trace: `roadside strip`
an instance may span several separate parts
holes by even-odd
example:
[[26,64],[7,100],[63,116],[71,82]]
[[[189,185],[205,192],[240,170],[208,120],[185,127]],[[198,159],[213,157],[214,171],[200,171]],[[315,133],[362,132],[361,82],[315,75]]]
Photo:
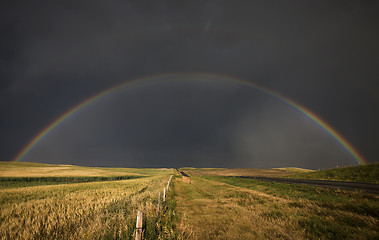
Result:
[[280,178],[262,177],[240,176],[227,176],[229,177],[246,178],[263,181],[278,182],[282,183],[297,184],[313,185],[316,186],[332,188],[337,188],[341,189],[350,190],[363,191],[376,194],[379,194],[379,184],[368,183],[346,182],[339,181],[321,180],[302,179]]

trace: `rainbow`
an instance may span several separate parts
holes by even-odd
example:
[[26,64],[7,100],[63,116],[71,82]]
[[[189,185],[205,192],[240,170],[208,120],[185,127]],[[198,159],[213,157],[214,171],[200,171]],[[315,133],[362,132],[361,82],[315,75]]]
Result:
[[314,113],[303,106],[288,98],[272,90],[254,83],[241,79],[225,75],[202,73],[171,73],[167,74],[160,74],[143,77],[122,83],[102,91],[83,101],[60,116],[47,126],[27,143],[18,154],[14,157],[13,161],[20,161],[45,137],[55,128],[67,119],[85,107],[95,103],[123,88],[128,87],[135,87],[155,82],[170,81],[169,78],[171,79],[175,77],[194,77],[208,78],[206,80],[218,82],[223,81],[237,84],[255,89],[274,98],[279,101],[284,103],[293,109],[302,114],[325,130],[332,137],[356,160],[358,164],[367,164],[366,160],[362,157],[354,147],[339,133],[326,122]]

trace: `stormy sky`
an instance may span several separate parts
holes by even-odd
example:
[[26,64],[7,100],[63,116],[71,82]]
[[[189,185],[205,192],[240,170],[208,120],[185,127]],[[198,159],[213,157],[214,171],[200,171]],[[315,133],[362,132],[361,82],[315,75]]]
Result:
[[0,161],[11,161],[32,139],[57,118],[90,97],[118,84],[141,78],[149,78],[144,84],[130,84],[83,108],[61,123],[35,146],[23,160],[36,162],[121,167],[255,167],[264,168],[292,166],[317,169],[358,164],[350,154],[327,132],[311,120],[283,102],[254,88],[238,84],[233,79],[240,79],[272,90],[300,104],[320,117],[342,135],[369,162],[378,162],[376,149],[379,145],[379,26],[379,3],[375,1],[166,1],[99,0],[95,1],[20,1],[2,0],[0,6]]

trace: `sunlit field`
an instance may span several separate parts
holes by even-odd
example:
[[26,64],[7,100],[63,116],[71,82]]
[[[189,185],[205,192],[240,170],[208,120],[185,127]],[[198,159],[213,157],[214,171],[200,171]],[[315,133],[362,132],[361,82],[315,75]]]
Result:
[[75,177],[100,176],[104,177],[117,176],[125,176],[130,175],[137,176],[152,175],[156,175],[162,173],[166,173],[167,170],[163,169],[131,168],[118,168],[84,167],[72,165],[55,165],[38,163],[24,162],[0,162],[0,177]]
[[[4,187],[8,184],[8,188],[2,188],[0,192],[0,235],[2,239],[132,239],[134,235],[137,209],[143,211],[145,228],[144,235],[147,239],[157,239],[161,237],[172,238],[172,229],[162,223],[166,221],[157,215],[158,192],[163,190],[169,177],[175,171],[171,169],[121,169],[89,168],[70,166],[59,166],[40,164],[18,163],[2,163],[1,174]],[[76,183],[64,183],[56,184],[49,179],[45,181],[48,176],[58,177],[63,176],[79,177],[92,176],[112,177],[117,176],[137,176],[141,178],[122,180],[92,181]],[[10,180],[5,182],[6,178],[15,177],[33,177],[37,179],[32,186],[19,187]],[[30,178],[30,182],[34,181]]]
[[379,184],[379,163],[374,164],[366,165],[354,167],[346,167],[317,171],[307,172],[309,173],[301,172],[290,176],[291,178],[306,179],[312,179],[331,180],[344,181],[353,182],[370,183],[374,183]]
[[[255,169],[185,168],[179,169],[190,176],[191,181],[184,181],[178,171],[172,169],[94,168],[65,165],[54,165],[31,163],[0,163],[0,233],[1,239],[134,239],[137,210],[143,211],[143,239],[379,239],[379,202],[378,195],[359,191],[351,191],[303,185],[269,182],[235,176],[250,176],[308,178],[321,179],[328,175],[333,180],[352,179],[345,176],[347,172],[355,179],[363,179],[367,182],[376,182],[372,178],[376,178],[378,173],[376,165],[318,171],[294,168],[272,169]],[[165,200],[158,213],[158,193],[163,191],[171,174],[174,176]]]
[[214,176],[243,176],[266,177],[287,177],[292,176],[298,173],[304,173],[315,172],[315,170],[311,170],[298,168],[285,168],[267,169],[245,168],[237,168],[233,169],[221,168],[198,168],[200,169],[192,168],[180,168],[183,170],[190,173],[192,175],[199,175],[203,176],[207,175]]
[[[180,220],[178,226],[178,234],[188,239],[379,239],[379,202],[378,195],[355,191],[349,191],[302,185],[267,182],[250,179],[243,179],[229,176],[237,175],[254,176],[294,176],[294,172],[308,172],[314,175],[313,171],[288,169],[264,170],[252,169],[195,169],[188,169],[184,171],[192,176],[191,185],[177,180],[175,188],[177,196],[177,210],[180,214]],[[367,167],[365,171],[372,171]],[[357,170],[364,174],[362,169]],[[350,173],[355,169],[349,169]]]

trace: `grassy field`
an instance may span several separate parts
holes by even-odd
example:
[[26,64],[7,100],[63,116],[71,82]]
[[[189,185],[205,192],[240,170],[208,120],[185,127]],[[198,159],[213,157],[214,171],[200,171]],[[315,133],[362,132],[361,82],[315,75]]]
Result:
[[102,177],[121,176],[126,176],[131,175],[136,176],[155,175],[166,172],[168,169],[159,169],[137,168],[118,168],[84,167],[72,165],[57,165],[36,163],[24,162],[0,162],[0,177],[90,177],[90,176],[94,177],[98,176]]
[[[4,179],[9,178],[38,178],[42,179],[39,186],[37,181],[33,181],[34,185],[22,187],[11,184],[0,190],[0,235],[2,239],[133,239],[137,209],[144,212],[144,236],[148,239],[157,239],[161,238],[170,239],[174,238],[171,218],[173,214],[171,208],[173,204],[169,200],[165,206],[166,213],[159,216],[157,212],[158,192],[163,190],[169,177],[174,171],[173,169],[122,169],[88,168],[62,165],[58,166],[42,164],[22,163],[2,163],[1,175]],[[100,181],[75,183],[77,179],[83,178],[88,180],[96,176]],[[113,179],[116,175],[125,177],[140,176],[138,179],[121,180]],[[52,175],[54,180],[61,180],[59,185],[42,180]]]
[[[144,212],[143,233],[145,239],[379,239],[379,195],[302,185],[267,182],[251,179],[231,177],[238,176],[299,177],[323,172],[293,168],[271,169],[232,169],[210,168],[203,169],[189,168],[180,169],[191,175],[191,184],[185,183],[174,169],[93,168],[65,165],[54,165],[31,163],[0,163],[0,239],[134,239],[137,209]],[[172,173],[174,177],[161,213],[157,212],[158,196]],[[339,178],[356,170],[355,177],[374,171],[375,173],[365,177],[366,181],[373,182],[371,178],[376,176],[378,170],[355,168],[348,171],[339,168]]]
[[[190,169],[185,171],[192,176],[192,184],[187,184],[178,180],[175,189],[177,196],[177,211],[180,215],[177,229],[178,235],[188,239],[379,239],[379,203],[377,195],[368,194],[357,192],[345,191],[309,186],[266,182],[249,179],[245,179],[223,176],[222,172],[227,171],[229,176],[232,170],[204,170]],[[237,170],[236,176],[240,174],[242,170]],[[266,173],[272,174],[269,169]]]
[[207,175],[212,176],[239,176],[262,177],[278,177],[302,179],[334,180],[339,181],[344,181],[368,183],[375,183],[379,184],[379,163],[374,164],[364,165],[349,167],[345,167],[323,170],[312,170],[292,167],[284,168],[263,169],[245,168],[225,169],[227,168],[180,168],[194,176],[202,175],[203,176]]
[[379,163],[374,164],[360,166],[348,167],[337,168],[317,171],[305,173],[300,173],[289,176],[292,178],[305,179],[317,179],[326,180],[349,181],[353,182],[372,183],[379,183]]
[[308,172],[312,172],[315,170],[311,170],[296,168],[285,168],[267,169],[245,168],[236,168],[232,169],[220,168],[180,168],[183,170],[195,176],[199,175],[204,176],[204,175],[215,176],[244,176],[267,177],[288,177],[300,173]]

